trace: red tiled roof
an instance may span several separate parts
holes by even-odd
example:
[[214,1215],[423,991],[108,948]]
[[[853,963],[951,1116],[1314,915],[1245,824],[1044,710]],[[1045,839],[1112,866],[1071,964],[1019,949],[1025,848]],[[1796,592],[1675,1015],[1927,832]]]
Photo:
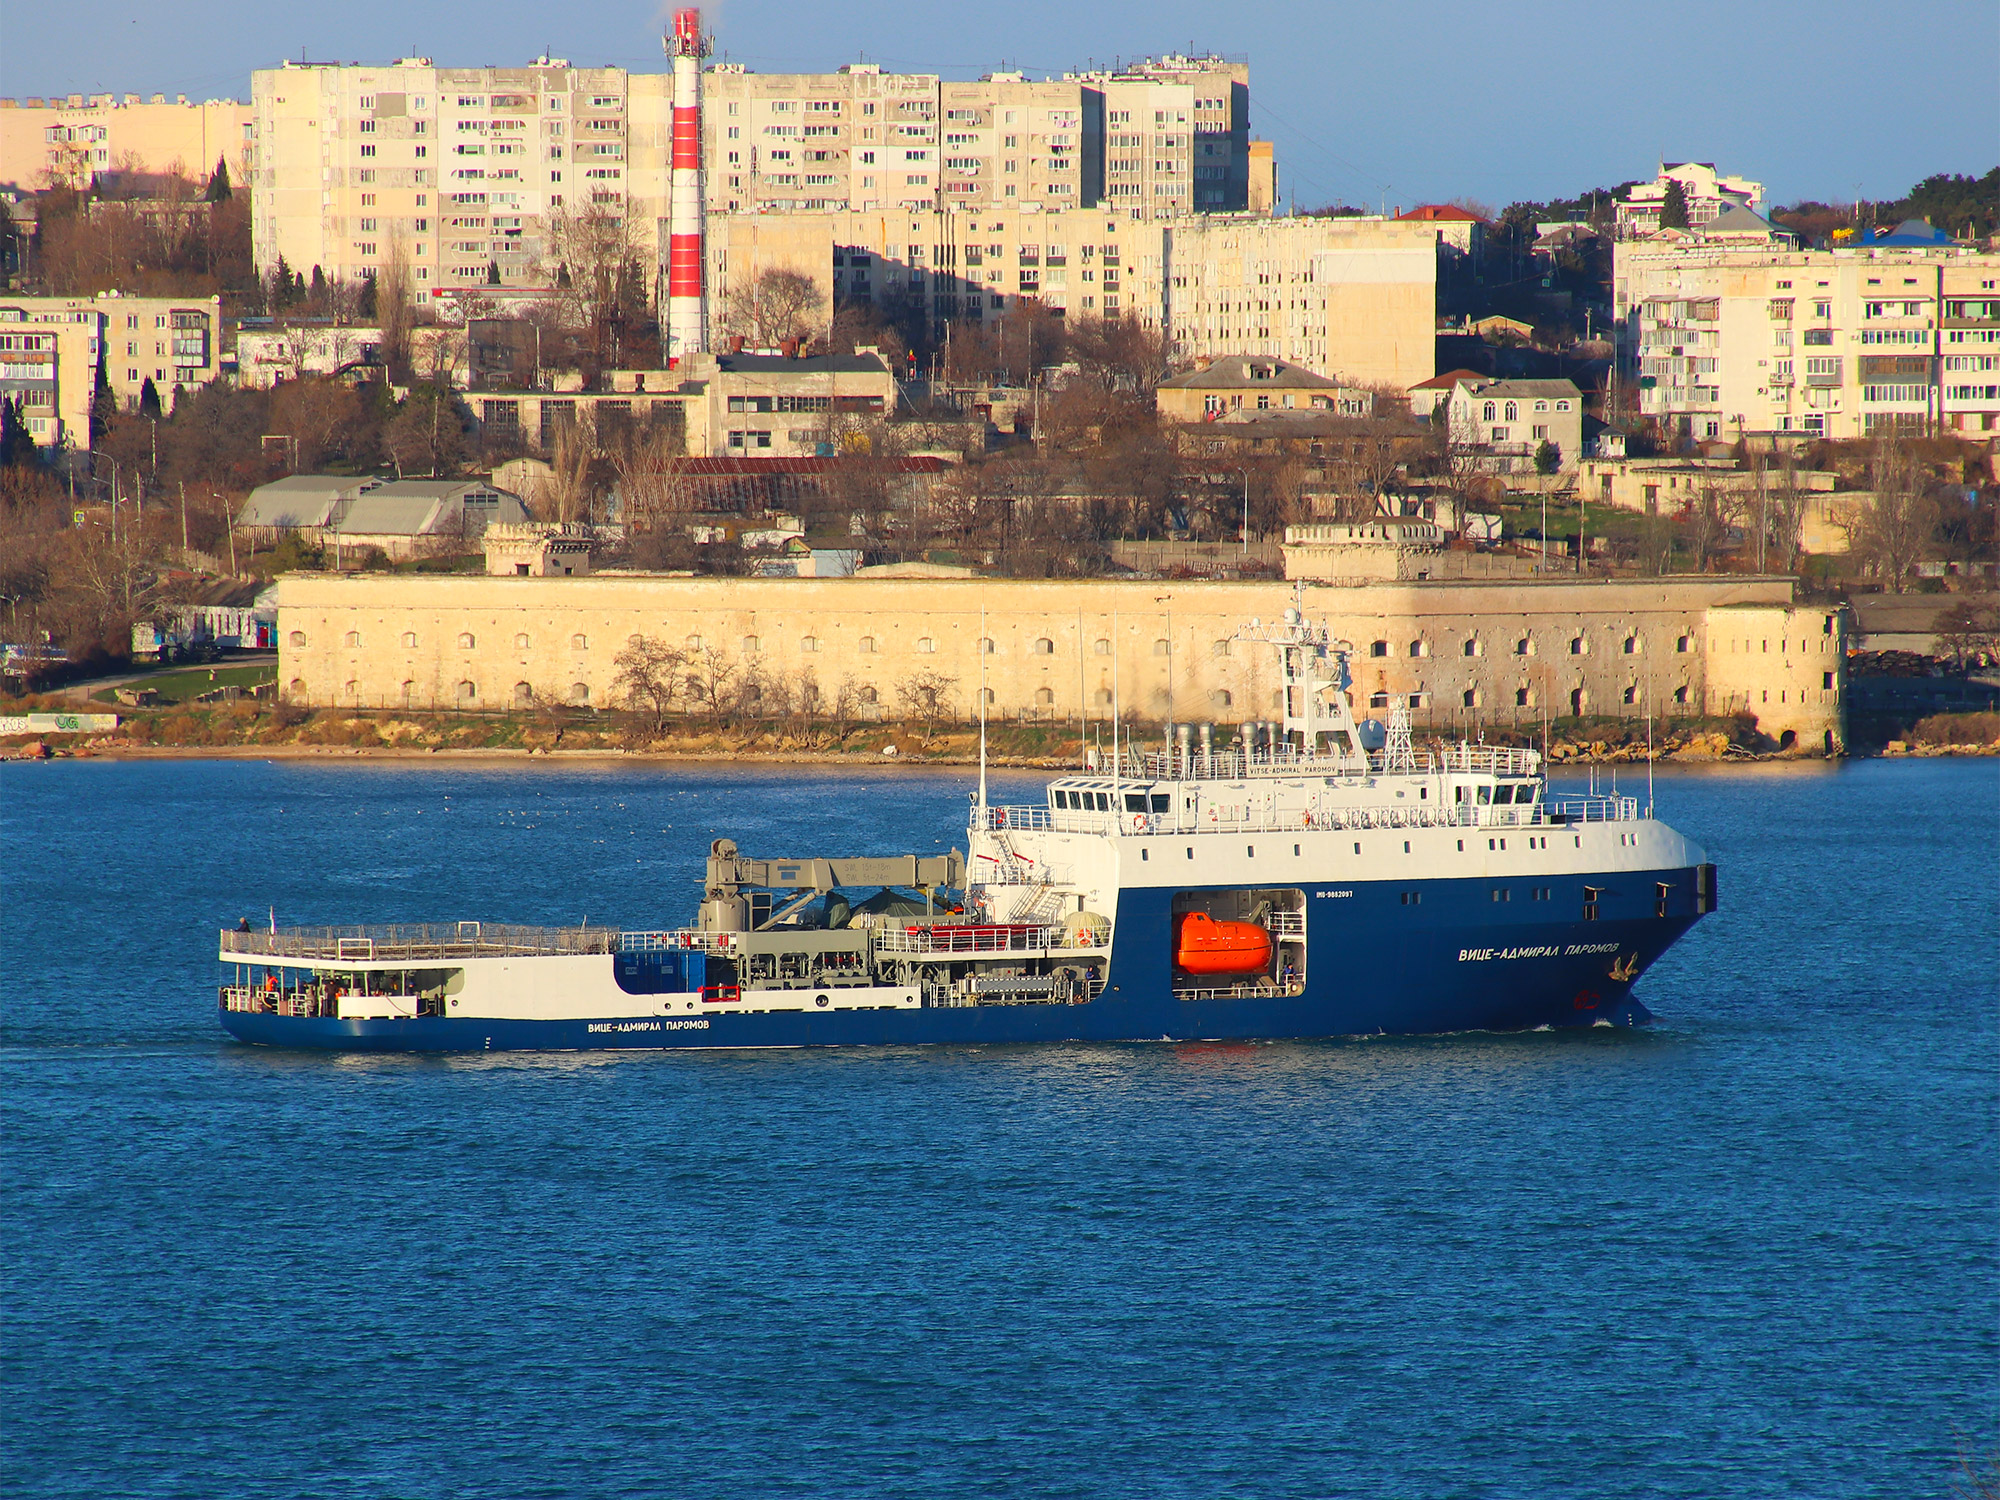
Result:
[[1420,206],[1398,216],[1400,220],[1432,222],[1446,221],[1482,223],[1489,222],[1481,216],[1455,205],[1445,204],[1433,204]]
[[1481,381],[1491,378],[1480,372],[1468,369],[1458,369],[1439,375],[1409,387],[1413,390],[1438,389],[1449,389],[1466,380]]
[[[675,461],[676,473],[695,477],[751,477],[778,474],[822,474],[841,466],[844,460],[815,457],[695,457]],[[918,456],[876,460],[893,472],[907,474],[935,474],[944,472],[950,467],[943,459]]]

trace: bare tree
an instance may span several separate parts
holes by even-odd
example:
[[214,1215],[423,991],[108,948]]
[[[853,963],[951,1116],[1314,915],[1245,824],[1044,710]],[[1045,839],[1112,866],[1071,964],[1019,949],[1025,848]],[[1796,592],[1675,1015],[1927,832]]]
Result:
[[781,267],[768,267],[748,283],[731,288],[724,299],[720,331],[729,336],[740,336],[754,348],[777,348],[790,341],[805,341],[824,334],[826,298],[816,281],[803,273]]
[[1870,464],[1874,489],[1874,503],[1862,514],[1855,547],[1882,581],[1895,592],[1904,592],[1907,578],[1921,558],[1930,535],[1933,512],[1924,495],[1921,476],[1914,456],[1905,443],[1893,437],[1879,439]]
[[689,653],[658,638],[634,635],[614,658],[613,694],[629,711],[650,716],[655,734],[663,732],[667,721],[680,699],[685,686],[684,675]]
[[933,671],[923,671],[903,680],[897,687],[898,698],[905,714],[922,722],[925,727],[926,745],[935,734],[939,721],[950,711],[950,694],[958,679]]
[[546,486],[548,519],[565,524],[586,518],[592,497],[590,473],[595,447],[590,429],[583,421],[570,421],[557,426],[548,457],[551,472]]
[[742,664],[731,660],[722,647],[712,644],[705,644],[690,651],[685,685],[693,706],[706,713],[719,726],[735,707],[735,687],[742,670]]

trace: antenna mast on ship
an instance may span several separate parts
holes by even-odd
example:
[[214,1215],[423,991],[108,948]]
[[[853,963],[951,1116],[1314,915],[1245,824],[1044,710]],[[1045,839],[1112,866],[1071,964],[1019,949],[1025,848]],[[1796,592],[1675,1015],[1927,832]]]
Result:
[[979,646],[981,665],[979,704],[980,731],[978,801],[981,827],[985,825],[985,813],[988,805],[987,786],[987,689],[986,612],[982,604],[980,619],[981,623],[981,635]]

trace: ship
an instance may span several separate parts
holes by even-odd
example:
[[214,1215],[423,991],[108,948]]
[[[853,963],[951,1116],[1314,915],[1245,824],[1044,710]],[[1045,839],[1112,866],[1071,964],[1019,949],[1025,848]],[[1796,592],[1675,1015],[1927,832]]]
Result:
[[692,923],[643,929],[511,925],[489,921],[221,931],[220,1026],[246,1044],[357,1051],[797,1047],[1291,1039],[1642,1025],[1652,1014],[1634,990],[1651,965],[1717,902],[1716,870],[1702,849],[1616,789],[1557,794],[1535,749],[1468,742],[1415,746],[1406,708],[1356,721],[1348,645],[1294,609],[1236,632],[1275,653],[1282,717],[1251,724],[1219,746],[1207,726],[1170,726],[1155,748],[1136,748],[1114,714],[1109,755],[1095,749],[1027,806],[989,801],[983,746],[962,849],[932,854],[759,856],[714,839]]

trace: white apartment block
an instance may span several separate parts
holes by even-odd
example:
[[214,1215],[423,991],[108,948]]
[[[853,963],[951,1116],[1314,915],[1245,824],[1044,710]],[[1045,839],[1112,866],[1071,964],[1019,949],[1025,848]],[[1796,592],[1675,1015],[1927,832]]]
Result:
[[556,277],[559,250],[548,233],[552,216],[597,214],[626,228],[643,263],[657,258],[658,221],[665,214],[669,119],[668,74],[632,76],[618,68],[576,68],[550,57],[521,68],[438,69],[425,58],[405,58],[385,67],[293,64],[252,74],[257,146],[253,233],[256,261],[267,272],[282,258],[296,272],[318,266],[331,278],[355,280],[380,271],[396,249],[406,258],[417,298],[497,280],[504,286],[546,285]]
[[884,74],[876,65],[856,64],[828,74],[756,74],[732,63],[706,69],[703,79],[704,181],[710,212],[823,212],[847,209],[928,209],[938,203],[941,185],[939,79],[933,74]]
[[1393,385],[1400,393],[1434,370],[1436,244],[1429,225],[1381,219],[1193,215],[1136,221],[1106,204],[1090,210],[973,209],[815,214],[718,214],[709,216],[709,287],[722,320],[731,294],[773,266],[811,276],[833,307],[861,301],[886,312],[919,313],[935,324],[966,318],[994,320],[1025,299],[1079,319],[1131,317],[1165,332],[1174,359],[1252,355],[1277,358],[1350,385]]
[[1161,324],[1169,331],[1171,353],[1179,359],[1247,354],[1282,358],[1349,385],[1391,386],[1398,394],[1435,373],[1437,242],[1430,224],[1383,218],[1262,217],[1247,215],[1185,217],[1164,226],[1165,273],[1158,293]]
[[[37,440],[88,446],[87,416],[90,398],[100,381],[127,411],[137,407],[146,384],[151,381],[164,410],[171,411],[181,390],[202,386],[219,374],[221,325],[220,297],[160,298],[135,296],[115,292],[73,297],[0,297],[0,329],[15,335],[51,325],[80,330],[82,342],[38,340],[37,347],[68,367],[30,378],[20,396]],[[80,398],[86,420],[79,428],[70,397]],[[23,348],[18,338],[9,348]]]
[[995,72],[977,81],[943,81],[937,75],[883,73],[877,65],[857,64],[826,74],[757,74],[735,64],[717,64],[704,74],[704,168],[706,197],[711,213],[905,211],[943,207],[1059,210],[1108,204],[1139,218],[1247,208],[1251,168],[1247,65],[1216,58],[1173,56],[1119,70],[1037,81],[1017,72]]
[[205,181],[219,160],[225,160],[234,179],[242,182],[250,163],[251,106],[230,99],[191,103],[184,95],[171,102],[161,93],[144,100],[130,93],[0,99],[0,181],[30,190],[53,186],[86,187],[95,175],[128,168],[151,173],[172,172]]
[[1784,434],[1849,440],[1893,430],[1988,435],[2000,430],[2000,255],[1960,247],[1868,248],[1783,252],[1619,245],[1614,290],[1624,364],[1639,379],[1641,411],[1698,440]]

